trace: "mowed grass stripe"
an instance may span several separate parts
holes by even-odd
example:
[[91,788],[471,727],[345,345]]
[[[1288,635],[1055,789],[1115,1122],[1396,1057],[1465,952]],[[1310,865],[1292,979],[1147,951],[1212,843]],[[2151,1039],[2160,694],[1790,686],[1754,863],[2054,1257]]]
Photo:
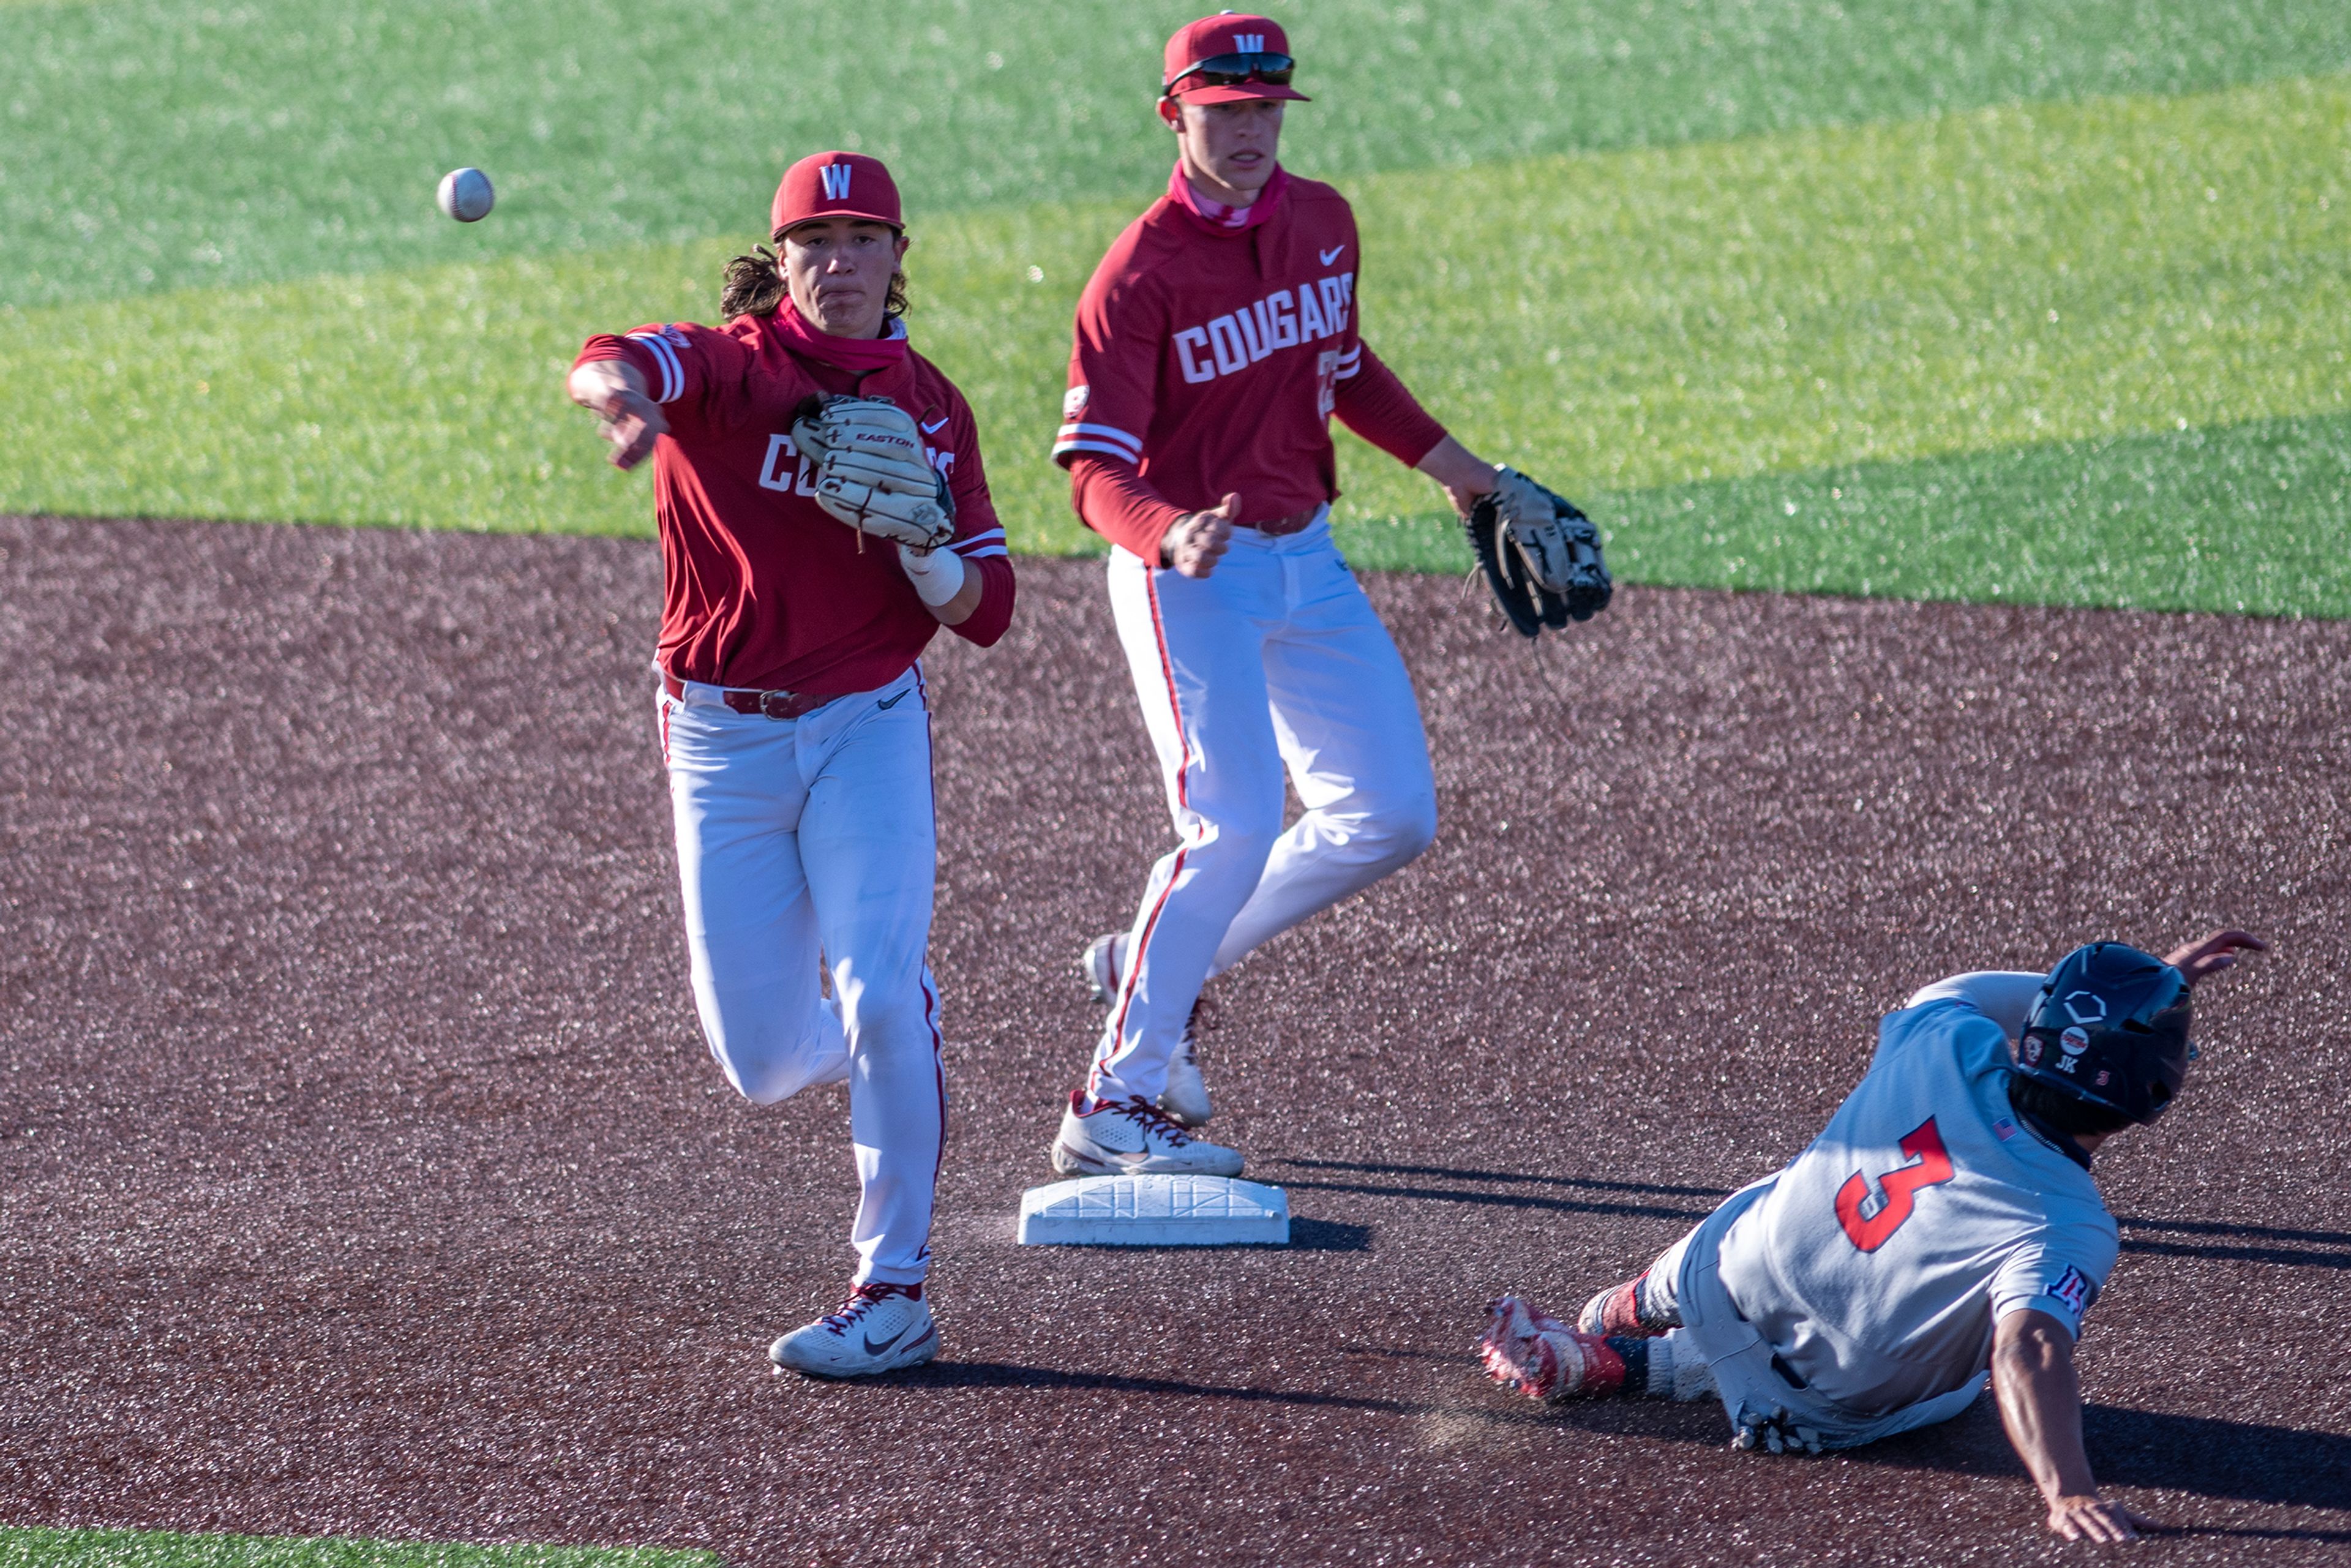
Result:
[[[1370,340],[1470,435],[1585,488],[1645,488],[1746,474],[2333,411],[2351,395],[2351,78],[2326,77],[2185,99],[2017,106],[1922,121],[1383,181],[1366,208]],[[1507,243],[1455,246],[1407,281],[1411,237],[1457,227],[1466,205]],[[1374,466],[1352,503],[1371,516],[1426,507],[1416,489]]]
[[[1190,0],[1068,0],[1050,6],[898,0],[883,11],[803,0],[431,0],[355,6],[340,0],[105,0],[15,8],[0,65],[0,302],[27,305],[303,276],[409,267],[724,235],[758,208],[784,161],[821,146],[846,145],[885,156],[922,213],[1145,193],[1163,176],[1170,148],[1151,110],[1161,39],[1198,10]],[[1899,119],[2012,99],[2199,90],[2351,64],[2351,7],[2299,0],[1686,0],[1628,6],[1614,0],[1318,0],[1282,10],[1315,101],[1296,110],[1297,168],[1324,174],[1470,164],[1573,151],[1722,139],[1810,124]],[[430,194],[442,171],[466,162],[490,171],[502,199],[488,223],[464,228],[439,218]]]
[[[1865,464],[1579,497],[1608,528],[1611,567],[1626,580],[1737,589],[2286,615],[2351,616],[2351,414],[1952,455],[1909,463]],[[1343,523],[1349,559],[1358,567],[1465,571],[1468,552],[1449,516]]]
[[584,1548],[525,1543],[486,1545],[378,1541],[350,1538],[268,1537],[132,1531],[0,1527],[0,1568],[720,1568],[722,1559],[707,1552],[637,1548]]
[[[1351,182],[1365,231],[1367,335],[1465,439],[1578,494],[1639,491],[1769,473],[2333,413],[2346,407],[2351,291],[2340,259],[2351,246],[2351,79],[2325,77],[2184,99],[2013,107],[1907,123]],[[16,508],[622,531],[650,526],[643,484],[609,473],[558,388],[561,367],[587,330],[708,313],[723,245],[699,245],[174,295],[149,300],[0,312],[0,371],[21,393],[0,414],[10,459],[0,504]],[[916,226],[917,340],[967,387],[982,415],[998,499],[1021,549],[1089,548],[1042,449],[1056,415],[1073,295],[1132,204],[1120,203],[952,215]],[[1426,484],[1348,443],[1343,521],[1426,515]],[[1977,593],[1963,563],[1932,592]]]

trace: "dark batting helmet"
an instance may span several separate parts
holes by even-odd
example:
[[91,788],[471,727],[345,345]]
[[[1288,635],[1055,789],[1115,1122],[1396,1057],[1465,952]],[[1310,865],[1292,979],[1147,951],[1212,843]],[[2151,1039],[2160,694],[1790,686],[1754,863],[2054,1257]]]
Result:
[[2019,1042],[2017,1071],[2021,1075],[2101,1106],[2141,1124],[2153,1123],[2177,1094],[2196,1051],[2189,1040],[2190,997],[2189,984],[2178,967],[2122,942],[2102,942],[2079,947],[2060,962],[2046,979]]

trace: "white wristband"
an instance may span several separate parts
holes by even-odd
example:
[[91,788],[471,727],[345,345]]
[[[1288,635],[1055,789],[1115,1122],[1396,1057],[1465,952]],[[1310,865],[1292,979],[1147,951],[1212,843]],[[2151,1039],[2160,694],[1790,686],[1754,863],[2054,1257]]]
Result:
[[962,557],[946,546],[922,555],[903,543],[898,548],[902,567],[924,604],[935,609],[951,601],[964,586],[967,569]]

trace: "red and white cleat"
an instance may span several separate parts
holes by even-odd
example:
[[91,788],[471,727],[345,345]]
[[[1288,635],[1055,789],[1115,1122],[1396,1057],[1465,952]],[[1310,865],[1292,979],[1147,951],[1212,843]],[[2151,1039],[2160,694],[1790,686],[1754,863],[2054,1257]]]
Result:
[[1623,1359],[1600,1338],[1565,1323],[1515,1296],[1503,1296],[1489,1304],[1488,1326],[1479,1343],[1481,1363],[1489,1378],[1532,1398],[1546,1401],[1614,1394],[1624,1387],[1627,1372]]
[[1648,1277],[1647,1272],[1597,1294],[1583,1309],[1575,1326],[1585,1334],[1645,1338],[1660,1336],[1679,1324],[1677,1317],[1659,1319],[1643,1315],[1644,1289]]
[[1098,936],[1085,949],[1080,959],[1080,967],[1094,1002],[1102,1007],[1113,1006],[1122,978],[1128,936],[1124,931]]
[[923,1286],[871,1282],[856,1286],[837,1311],[775,1341],[768,1354],[778,1372],[789,1369],[815,1377],[841,1378],[869,1375],[924,1364],[935,1356],[940,1340]]
[[1245,1163],[1238,1151],[1195,1138],[1161,1111],[1138,1097],[1088,1104],[1081,1091],[1073,1092],[1050,1155],[1054,1170],[1067,1176],[1173,1173],[1223,1176],[1239,1176]]

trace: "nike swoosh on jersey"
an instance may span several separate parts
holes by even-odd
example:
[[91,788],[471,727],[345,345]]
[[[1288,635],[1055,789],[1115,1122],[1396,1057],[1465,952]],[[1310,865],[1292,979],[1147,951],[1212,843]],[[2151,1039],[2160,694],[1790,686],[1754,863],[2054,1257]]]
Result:
[[923,431],[926,434],[934,434],[949,422],[946,416],[936,422],[922,424]]
[[1343,245],[1327,251],[1318,251],[1321,263],[1326,266],[1330,265],[1347,247]]

